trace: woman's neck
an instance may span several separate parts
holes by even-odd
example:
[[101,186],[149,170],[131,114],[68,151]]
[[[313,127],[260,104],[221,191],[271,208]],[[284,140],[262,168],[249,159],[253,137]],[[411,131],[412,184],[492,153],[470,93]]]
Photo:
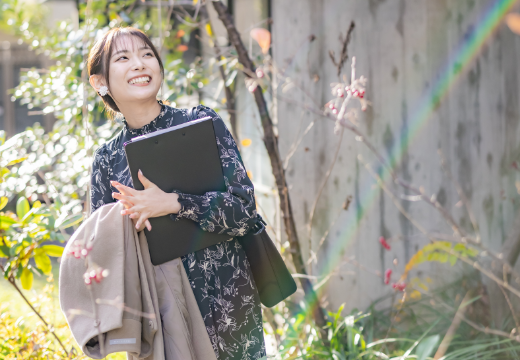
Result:
[[129,104],[118,104],[119,109],[123,115],[128,125],[132,129],[137,129],[142,127],[148,124],[153,120],[159,115],[161,110],[161,106],[156,99],[151,99],[145,102],[137,102]]

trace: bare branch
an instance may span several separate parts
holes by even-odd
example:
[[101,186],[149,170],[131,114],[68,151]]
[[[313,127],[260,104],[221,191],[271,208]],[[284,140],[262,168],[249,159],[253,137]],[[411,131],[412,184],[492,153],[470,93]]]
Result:
[[517,316],[509,297],[503,287],[499,286],[499,287],[503,294],[507,302],[514,320],[516,328],[516,330],[517,332],[520,328],[520,324]]
[[341,35],[340,33],[340,42],[342,42],[342,48],[340,56],[340,58],[337,62],[335,59],[335,53],[333,50],[329,50],[329,55],[333,63],[337,68],[337,76],[339,77],[341,73],[343,67],[348,58],[348,55],[347,48],[350,41],[351,35],[355,27],[355,25],[354,21],[353,22],[352,20],[344,40]]
[[40,312],[36,310],[29,300],[24,295],[21,290],[16,283],[14,277],[9,277],[11,278],[7,279],[9,283],[13,286],[25,302],[40,319],[59,344],[68,358],[69,358],[68,353],[64,345],[59,338],[55,332],[53,327],[52,327],[48,324],[40,313]]
[[[483,327],[468,319],[461,314],[456,314],[456,316],[461,318],[462,322],[463,321],[478,331],[479,331],[486,334],[492,334],[507,338],[508,338],[515,341],[520,342],[520,335],[515,336],[510,333],[509,333],[495,329],[491,329],[488,327]],[[450,306],[441,301],[439,301],[439,303],[448,309],[453,310]]]
[[459,327],[462,320],[462,316],[467,308],[467,303],[471,298],[470,291],[468,291],[462,300],[457,311],[453,320],[435,354],[434,359],[436,360],[440,358],[444,355],[448,348],[456,332]]

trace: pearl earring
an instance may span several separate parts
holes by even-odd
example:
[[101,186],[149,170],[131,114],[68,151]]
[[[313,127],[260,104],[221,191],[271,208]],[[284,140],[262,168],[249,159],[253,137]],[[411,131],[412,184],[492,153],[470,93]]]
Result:
[[106,86],[102,86],[99,90],[99,92],[98,92],[100,96],[104,96],[107,95],[108,91],[108,87]]

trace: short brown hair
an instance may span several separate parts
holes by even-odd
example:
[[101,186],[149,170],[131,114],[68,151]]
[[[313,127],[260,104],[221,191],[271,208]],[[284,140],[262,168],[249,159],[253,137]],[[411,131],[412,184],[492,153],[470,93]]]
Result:
[[[157,50],[147,35],[142,30],[132,27],[117,27],[110,30],[94,44],[89,53],[87,64],[89,78],[92,75],[102,75],[105,79],[108,87],[109,85],[109,74],[110,60],[113,50],[113,46],[115,42],[119,37],[127,35],[138,37],[140,39],[152,50],[159,63],[161,71],[162,78],[164,78],[164,69],[163,64]],[[104,96],[100,95],[110,118],[120,111],[113,98],[108,94]]]

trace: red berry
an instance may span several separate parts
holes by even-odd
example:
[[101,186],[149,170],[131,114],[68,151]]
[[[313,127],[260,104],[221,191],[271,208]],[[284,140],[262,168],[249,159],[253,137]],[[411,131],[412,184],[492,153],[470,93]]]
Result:
[[386,240],[382,235],[379,240],[379,241],[384,248],[388,250],[392,249],[391,248],[389,244],[388,244]]
[[406,287],[406,283],[402,282],[400,282],[392,284],[392,287],[395,289],[400,291],[404,291]]
[[391,278],[392,270],[393,269],[387,269],[385,272],[384,282],[385,284],[389,284],[390,278]]

